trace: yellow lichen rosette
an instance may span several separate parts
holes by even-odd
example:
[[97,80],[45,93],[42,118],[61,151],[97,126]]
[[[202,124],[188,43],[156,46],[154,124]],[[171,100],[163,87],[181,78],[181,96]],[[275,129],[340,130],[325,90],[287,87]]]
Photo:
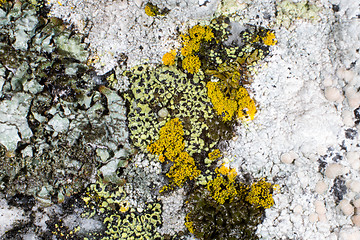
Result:
[[176,51],[174,50],[171,51],[164,54],[162,60],[164,65],[170,66],[175,64]]
[[187,70],[189,73],[193,74],[198,72],[200,68],[201,64],[199,57],[197,56],[190,55],[190,56],[185,57],[182,63],[182,65],[183,69]]

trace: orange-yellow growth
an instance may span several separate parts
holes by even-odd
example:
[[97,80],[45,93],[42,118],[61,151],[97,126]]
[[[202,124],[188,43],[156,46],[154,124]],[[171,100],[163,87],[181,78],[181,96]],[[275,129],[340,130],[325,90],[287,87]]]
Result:
[[181,50],[181,54],[186,57],[186,56],[190,56],[199,51],[200,46],[200,42],[198,42],[194,40],[189,40],[184,45]]
[[275,37],[275,34],[273,32],[269,31],[266,34],[266,36],[262,38],[264,44],[270,46],[274,45],[278,42],[277,41]]
[[210,192],[212,198],[213,198],[220,204],[224,204],[226,200],[232,201],[234,197],[239,193],[236,189],[235,181],[237,174],[235,170],[236,169],[230,169],[230,168],[223,165],[219,168],[214,169],[218,173],[216,178],[208,182],[207,186],[206,186],[208,191]]
[[156,16],[156,12],[154,12],[152,8],[148,5],[146,5],[145,8],[145,12],[148,16],[152,16],[152,17]]
[[238,108],[237,103],[235,100],[231,99],[225,97],[224,93],[220,90],[219,83],[217,82],[208,82],[207,84],[208,96],[211,100],[214,109],[218,115],[222,116],[223,120],[224,121],[228,121],[232,120],[234,115]]
[[216,149],[214,150],[208,154],[209,159],[211,160],[215,160],[221,157],[222,155],[219,149]]
[[211,40],[214,36],[214,35],[210,27],[208,26],[205,27],[200,25],[196,25],[189,29],[189,34],[191,39],[192,39],[199,42],[199,41],[203,41],[203,40],[207,41]]
[[199,57],[197,56],[190,55],[190,56],[185,57],[184,61],[183,59],[182,65],[183,69],[187,70],[189,73],[193,74],[198,72],[200,68],[201,64]]
[[240,87],[237,91],[235,96],[233,99],[226,97],[224,93],[221,91],[219,82],[207,82],[208,95],[211,100],[214,109],[218,115],[222,116],[223,121],[229,121],[233,119],[233,117],[237,115],[240,118],[244,120],[253,120],[255,116],[256,112],[256,108],[255,103],[250,97],[247,91],[244,87]]
[[182,46],[181,51],[181,55],[185,57],[183,60],[182,65],[183,69],[187,70],[189,73],[193,74],[198,72],[201,66],[201,62],[198,56],[194,55],[199,52],[201,43],[205,41],[206,42],[211,40],[214,36],[214,35],[210,27],[208,26],[205,27],[200,25],[196,25],[189,29],[187,34],[181,34],[183,48]]
[[184,184],[186,180],[191,180],[195,178],[200,175],[201,171],[197,169],[194,159],[186,152],[181,152],[175,160],[169,171],[166,175],[170,178],[173,179],[173,183],[178,186],[180,187]]
[[273,187],[272,183],[266,182],[264,178],[263,178],[259,180],[259,181],[252,184],[250,191],[247,196],[246,199],[249,203],[259,207],[269,208],[274,205],[274,201],[272,193]]
[[[159,155],[159,161],[164,162],[167,160],[173,163],[169,171],[166,175],[172,180],[172,184],[177,186],[182,187],[187,180],[191,180],[199,176],[201,172],[196,166],[194,160],[188,153],[184,151],[185,145],[183,136],[184,134],[183,127],[180,120],[178,118],[174,118],[168,122],[160,129],[159,138],[158,140],[147,147],[148,151],[154,154]],[[165,187],[163,190],[167,189],[169,187]]]
[[164,54],[162,60],[164,65],[174,65],[175,63],[176,51],[174,50],[171,51]]
[[[236,97],[238,105],[238,115],[241,119],[246,120],[253,120],[255,116],[256,112],[256,108],[254,100],[250,97],[247,91],[244,87],[240,87],[237,93]],[[251,119],[246,119],[249,118]]]

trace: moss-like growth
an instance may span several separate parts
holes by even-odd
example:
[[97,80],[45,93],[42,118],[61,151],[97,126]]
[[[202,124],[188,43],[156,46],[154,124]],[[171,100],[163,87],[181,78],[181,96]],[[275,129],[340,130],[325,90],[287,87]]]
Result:
[[186,225],[189,231],[193,233],[196,238],[203,240],[207,239],[222,240],[240,240],[238,239],[249,240],[258,239],[256,233],[257,225],[261,223],[264,216],[264,208],[258,208],[245,201],[245,195],[238,194],[233,197],[231,201],[226,201],[222,204],[217,202],[206,189],[199,189],[189,195],[188,203],[189,213],[186,218]]

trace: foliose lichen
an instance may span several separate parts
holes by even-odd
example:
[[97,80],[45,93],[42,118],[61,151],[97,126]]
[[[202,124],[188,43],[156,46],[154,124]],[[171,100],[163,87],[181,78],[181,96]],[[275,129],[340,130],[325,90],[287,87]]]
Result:
[[[0,172],[0,189],[11,196],[18,193],[32,195],[45,204],[50,204],[55,201],[63,201],[64,197],[79,192],[94,174],[100,163],[105,163],[112,159],[125,159],[131,149],[127,142],[126,119],[124,101],[117,93],[105,87],[98,87],[107,83],[102,76],[97,76],[87,64],[89,52],[84,41],[85,36],[74,31],[60,19],[41,14],[43,11],[27,1],[7,1],[0,10],[0,26],[1,30],[0,43],[0,104],[10,111],[0,110],[0,114],[3,119],[1,127],[7,129],[22,122],[18,132],[14,127],[15,140],[0,139],[0,162],[3,167]],[[100,157],[99,147],[108,153]]]

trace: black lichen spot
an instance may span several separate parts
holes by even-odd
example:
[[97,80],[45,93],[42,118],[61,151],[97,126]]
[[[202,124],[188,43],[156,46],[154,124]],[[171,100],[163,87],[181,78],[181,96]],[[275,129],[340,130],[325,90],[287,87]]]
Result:
[[339,176],[334,179],[334,183],[330,191],[332,193],[333,193],[335,201],[337,204],[342,200],[344,195],[346,194],[347,190],[346,183],[345,185],[345,180],[340,176]]
[[355,120],[356,118],[355,124],[359,124],[360,122],[360,107],[359,107],[354,110]]
[[334,157],[331,159],[336,162],[337,162],[343,159],[343,157],[338,153],[336,153]]
[[342,150],[347,151],[347,148],[345,144],[345,140],[344,139],[340,145],[339,145],[341,149]]
[[319,166],[318,171],[323,174],[324,174],[327,164],[327,163],[324,159],[323,157],[322,157],[318,159]]
[[335,12],[339,12],[340,10],[340,9],[339,5],[332,5],[332,10]]
[[357,132],[355,129],[350,129],[350,128],[346,130],[345,131],[345,137],[348,139],[354,140],[355,136],[356,138]]

